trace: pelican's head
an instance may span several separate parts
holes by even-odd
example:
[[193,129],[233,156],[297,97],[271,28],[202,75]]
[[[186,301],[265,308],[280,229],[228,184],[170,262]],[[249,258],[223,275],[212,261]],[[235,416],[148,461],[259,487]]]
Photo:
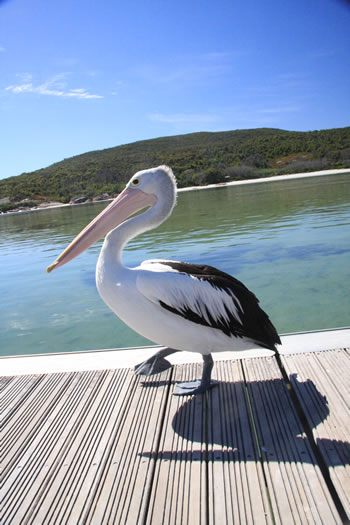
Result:
[[55,262],[46,269],[48,273],[72,260],[98,241],[132,215],[141,210],[147,208],[153,208],[157,216],[161,218],[161,222],[169,216],[175,203],[176,197],[176,180],[171,169],[166,166],[161,166],[137,172],[130,180],[123,191],[93,220],[83,229],[55,261]]

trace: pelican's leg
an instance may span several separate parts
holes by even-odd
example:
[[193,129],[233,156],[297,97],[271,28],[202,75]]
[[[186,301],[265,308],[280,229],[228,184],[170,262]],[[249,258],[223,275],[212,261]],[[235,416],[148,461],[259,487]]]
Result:
[[136,375],[144,375],[148,376],[162,372],[173,366],[170,362],[163,358],[169,355],[178,351],[178,350],[170,348],[164,348],[147,360],[140,364],[135,366],[135,371]]
[[201,381],[187,382],[177,384],[174,391],[174,395],[191,395],[204,392],[211,388],[217,384],[217,382],[211,380],[211,374],[214,363],[211,354],[203,355],[203,368],[202,377]]

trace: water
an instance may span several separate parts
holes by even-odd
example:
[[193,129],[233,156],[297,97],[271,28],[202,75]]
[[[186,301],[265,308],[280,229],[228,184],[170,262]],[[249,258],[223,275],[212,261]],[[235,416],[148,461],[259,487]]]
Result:
[[[350,326],[350,174],[294,180],[279,181],[192,192],[181,192],[173,215],[158,229],[137,238],[126,247],[124,263],[134,265],[147,258],[165,258],[211,264],[239,278],[259,297],[263,308],[267,311],[280,333]],[[44,271],[73,238],[106,204],[90,204],[0,217],[0,263],[1,269],[0,292],[0,311],[1,355],[15,355],[54,352],[62,352],[143,345],[149,342],[129,329],[104,305],[95,288],[94,271],[101,242],[75,260],[48,275]]]

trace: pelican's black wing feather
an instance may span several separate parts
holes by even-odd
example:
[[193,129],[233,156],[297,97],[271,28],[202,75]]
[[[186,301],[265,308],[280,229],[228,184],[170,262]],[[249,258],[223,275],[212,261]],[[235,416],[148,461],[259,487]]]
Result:
[[226,309],[229,319],[229,323],[223,320],[211,318],[209,323],[195,312],[188,310],[177,310],[173,307],[161,302],[161,306],[173,312],[197,323],[218,328],[228,335],[233,335],[237,337],[246,337],[255,341],[258,345],[272,350],[276,350],[276,344],[282,344],[277,332],[266,313],[260,308],[258,299],[242,282],[228,274],[219,270],[212,266],[170,261],[161,261],[161,263],[180,273],[189,275],[200,280],[206,281],[213,287],[224,291],[230,295],[235,303],[239,305],[241,324],[233,314]]

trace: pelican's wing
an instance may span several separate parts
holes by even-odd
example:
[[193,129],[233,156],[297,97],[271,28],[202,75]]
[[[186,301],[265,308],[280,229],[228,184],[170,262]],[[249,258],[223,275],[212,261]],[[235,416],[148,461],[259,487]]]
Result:
[[139,268],[147,271],[141,272],[137,279],[137,286],[140,292],[150,301],[190,321],[203,325],[219,329],[229,336],[245,337],[255,340],[260,345],[275,350],[275,344],[280,342],[278,336],[268,317],[259,306],[257,298],[238,280],[212,267],[188,264],[171,261],[147,261]]

